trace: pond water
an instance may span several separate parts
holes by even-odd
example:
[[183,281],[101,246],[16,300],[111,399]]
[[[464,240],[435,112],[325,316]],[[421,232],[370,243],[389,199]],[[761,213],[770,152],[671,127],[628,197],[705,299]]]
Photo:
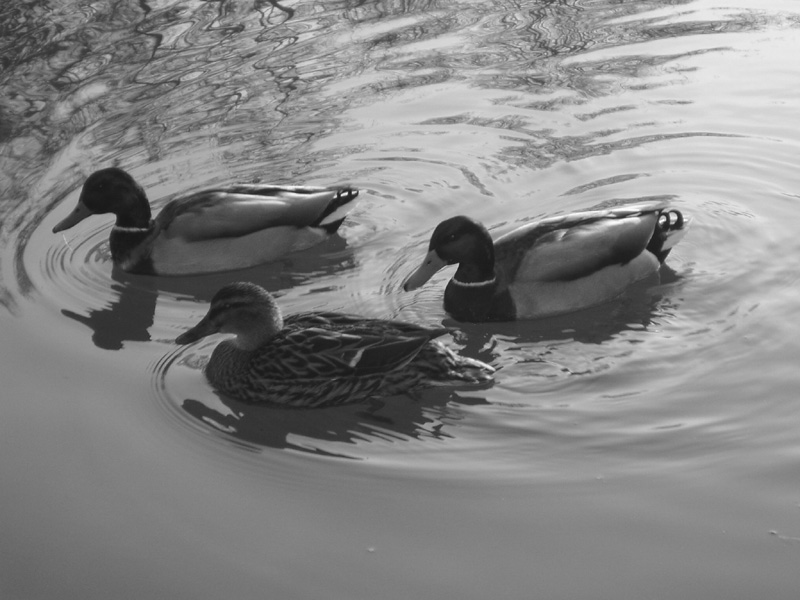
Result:
[[[546,599],[741,598],[796,599],[800,590],[800,301],[796,258],[800,252],[800,132],[797,107],[800,6],[791,1],[697,0],[338,1],[10,0],[0,6],[0,374],[2,405],[0,424],[0,597],[17,599],[92,598]],[[338,408],[298,411],[240,404],[214,394],[199,370],[218,338],[179,348],[172,340],[200,318],[218,287],[247,278],[274,292],[286,312],[323,309],[457,327],[447,345],[500,367],[493,388],[475,391],[441,389]],[[434,224],[454,214],[470,214],[498,234],[534,218],[649,197],[667,197],[694,222],[661,274],[613,303],[578,314],[540,321],[477,325],[452,322],[440,306],[448,269],[419,291],[403,293],[402,281],[423,257]],[[246,271],[185,278],[152,278],[123,274],[111,267],[107,239],[112,220],[96,216],[60,236],[50,230],[71,209],[87,174],[113,164],[127,169],[147,189],[156,209],[175,194],[238,181],[321,184],[349,182],[361,189],[360,203],[335,238],[313,249]]]

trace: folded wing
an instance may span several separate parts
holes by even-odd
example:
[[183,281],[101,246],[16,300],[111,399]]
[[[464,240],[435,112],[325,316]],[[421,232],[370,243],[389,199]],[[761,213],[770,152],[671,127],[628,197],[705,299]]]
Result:
[[575,213],[566,217],[556,217],[527,225],[501,237],[496,242],[497,261],[513,265],[514,273],[510,274],[517,281],[569,281],[586,276],[612,265],[624,265],[642,253],[652,237],[656,227],[661,204],[653,203],[603,211]]
[[[392,335],[361,335],[315,328],[307,328],[289,332],[275,347],[280,349],[280,361],[276,361],[270,366],[270,370],[277,368],[283,369],[279,377],[289,379],[295,378],[304,379],[315,378],[358,377],[389,372],[406,366],[419,352],[428,341],[427,337],[412,337]],[[272,378],[279,374],[271,372],[268,377]]]
[[347,188],[256,186],[240,186],[227,189],[205,191],[168,203],[155,220],[163,235],[179,237],[187,241],[201,241],[216,238],[237,237],[274,227],[288,226],[293,227],[325,226],[333,218],[343,218],[358,191]]

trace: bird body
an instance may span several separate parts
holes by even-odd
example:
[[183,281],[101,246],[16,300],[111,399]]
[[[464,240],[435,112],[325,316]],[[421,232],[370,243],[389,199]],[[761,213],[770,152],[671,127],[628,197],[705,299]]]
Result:
[[58,232],[67,229],[93,214],[114,213],[117,220],[110,233],[110,246],[113,261],[124,271],[160,275],[179,275],[221,271],[249,267],[274,260],[288,253],[311,247],[335,232],[354,203],[359,191],[346,187],[281,186],[245,184],[197,192],[171,201],[152,220],[149,202],[144,191],[129,174],[116,167],[94,172],[85,182],[76,208],[52,230]]
[[213,297],[208,314],[194,327],[177,338],[176,343],[186,344],[216,332],[236,333],[236,338],[223,341],[214,349],[205,370],[206,376],[218,391],[240,400],[306,408],[335,405],[360,401],[370,397],[392,396],[436,384],[466,385],[485,384],[491,381],[492,367],[476,360],[460,356],[435,340],[449,330],[442,328],[428,328],[405,322],[362,318],[339,313],[300,313],[283,319],[273,298],[262,288],[250,283],[236,283],[224,287]]
[[541,318],[581,310],[613,299],[634,283],[656,273],[672,248],[685,234],[688,223],[680,212],[661,202],[650,202],[603,210],[582,212],[540,220],[522,226],[493,241],[484,226],[466,217],[454,217],[441,223],[432,235],[428,253],[420,267],[406,279],[404,289],[411,290],[423,285],[436,271],[449,264],[459,264],[454,277],[447,283],[444,296],[445,309],[456,319],[464,321],[504,321]]

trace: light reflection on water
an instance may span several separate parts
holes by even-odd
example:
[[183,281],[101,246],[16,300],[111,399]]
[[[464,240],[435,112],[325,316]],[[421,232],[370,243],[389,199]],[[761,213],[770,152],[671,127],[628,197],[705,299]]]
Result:
[[[797,487],[797,281],[797,132],[795,125],[797,7],[777,0],[755,10],[716,2],[468,2],[408,1],[311,3],[174,1],[105,4],[64,1],[0,6],[0,161],[0,273],[4,406],[0,470],[6,481],[5,583],[14,597],[50,597],[50,588],[94,598],[138,588],[141,597],[202,597],[214,589],[232,597],[495,597],[499,589],[527,598],[534,587],[545,597],[613,598],[657,596],[795,598],[796,592]],[[215,339],[185,349],[171,341],[200,317],[216,288],[247,278],[273,291],[286,311],[331,309],[456,327],[450,346],[500,367],[494,388],[473,392],[443,390],[333,409],[296,411],[246,405],[216,396],[199,373]],[[496,235],[536,217],[651,196],[668,196],[695,221],[661,275],[607,306],[539,323],[455,324],[441,309],[441,295],[449,270],[411,295],[400,284],[423,255],[436,222],[459,212],[481,219]],[[107,240],[111,220],[98,216],[60,237],[50,234],[89,172],[115,163],[132,172],[148,191],[156,210],[174,194],[229,182],[352,183],[362,190],[361,202],[336,239],[271,265],[213,276],[158,279],[124,274],[111,268]],[[33,574],[25,557],[36,554],[42,570]]]

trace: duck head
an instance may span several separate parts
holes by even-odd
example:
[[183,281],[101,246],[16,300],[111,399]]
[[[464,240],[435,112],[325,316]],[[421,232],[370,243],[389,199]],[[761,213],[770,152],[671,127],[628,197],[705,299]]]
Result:
[[410,291],[420,287],[442,268],[448,265],[460,264],[453,279],[461,283],[472,283],[490,280],[494,277],[494,246],[490,235],[483,225],[465,216],[456,216],[441,222],[435,229],[431,237],[428,252],[422,263],[406,280],[403,285],[404,291]]
[[254,350],[265,343],[283,329],[283,320],[280,310],[273,297],[261,287],[248,282],[238,282],[224,286],[218,291],[212,299],[209,310],[199,323],[176,338],[177,344],[188,344],[215,333],[230,333],[237,336],[232,342],[241,350]]
[[116,225],[120,227],[145,228],[150,224],[151,213],[148,199],[142,187],[124,170],[113,167],[94,172],[85,181],[77,204],[73,211],[53,228],[54,233],[69,229],[86,218],[94,214],[114,213],[117,218]]

